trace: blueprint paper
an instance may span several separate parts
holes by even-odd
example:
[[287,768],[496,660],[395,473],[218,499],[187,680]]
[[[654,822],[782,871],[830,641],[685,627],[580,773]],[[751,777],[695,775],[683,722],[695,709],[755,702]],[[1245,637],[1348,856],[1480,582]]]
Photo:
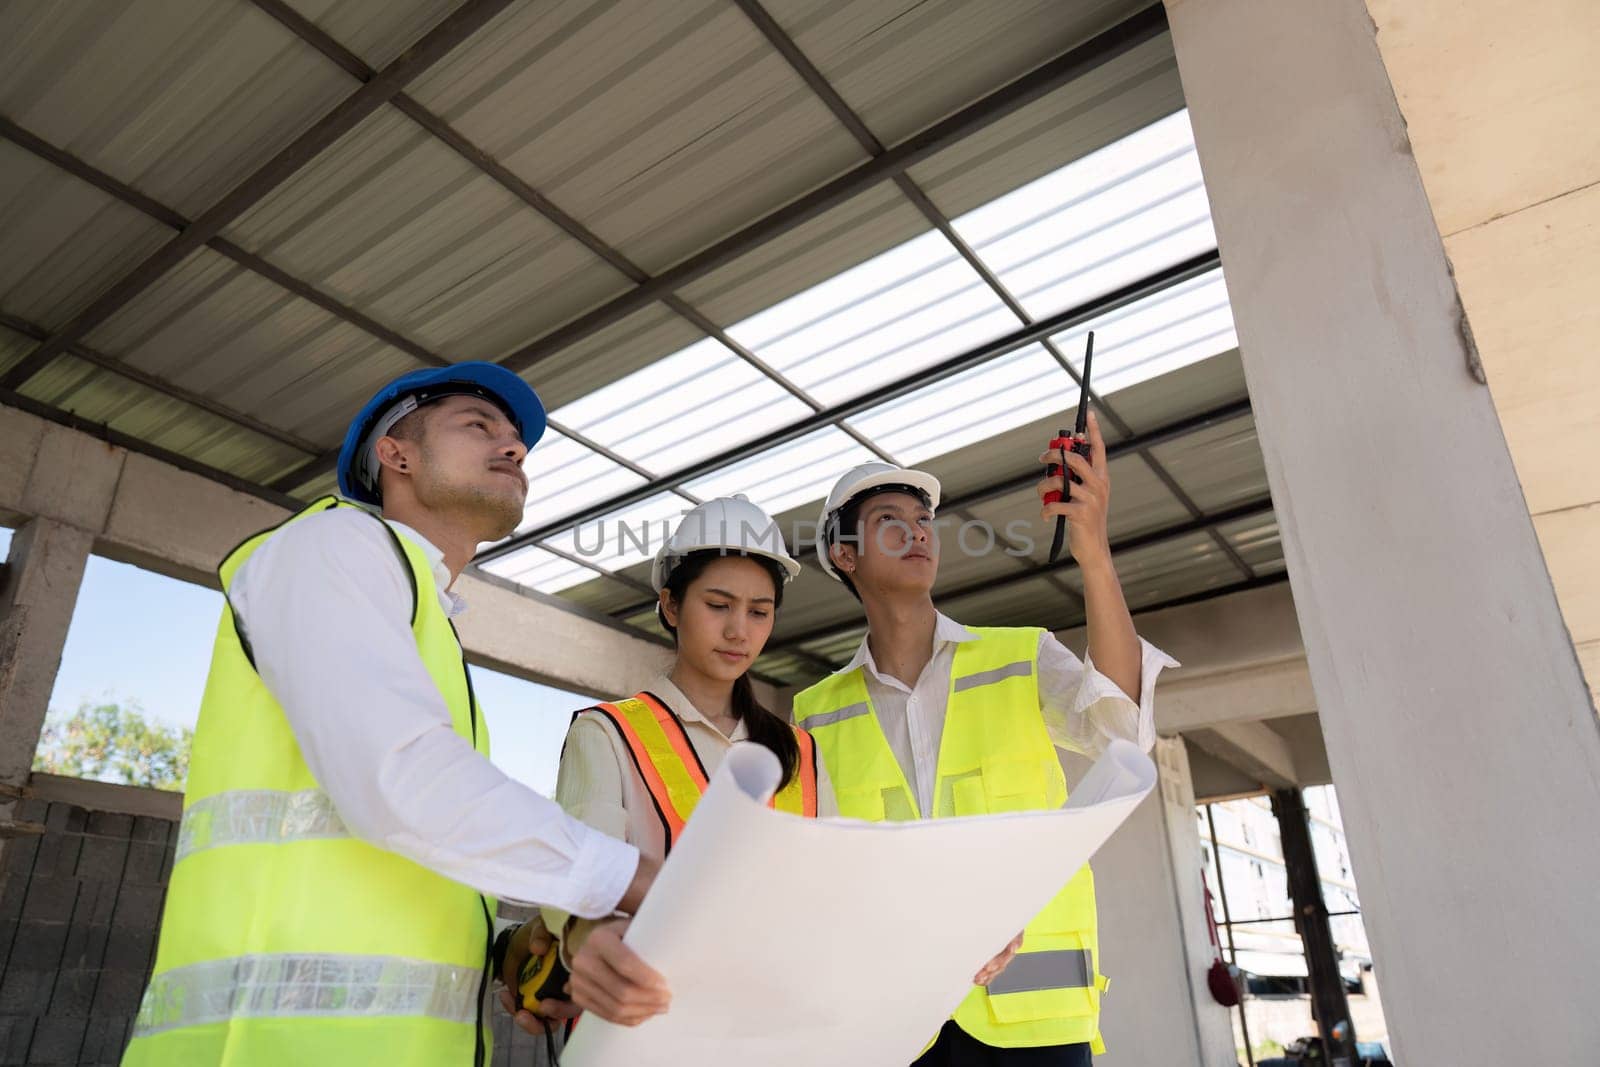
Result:
[[901,823],[803,819],[765,807],[781,774],[776,758],[760,745],[739,744],[727,755],[626,935],[626,942],[669,979],[674,998],[669,1012],[630,1030],[586,1014],[561,1057],[564,1067],[697,1067],[712,1065],[904,1067],[913,1061],[968,992],[972,976],[1050,900],[1156,784],[1154,764],[1131,743],[1115,740],[1062,809]]

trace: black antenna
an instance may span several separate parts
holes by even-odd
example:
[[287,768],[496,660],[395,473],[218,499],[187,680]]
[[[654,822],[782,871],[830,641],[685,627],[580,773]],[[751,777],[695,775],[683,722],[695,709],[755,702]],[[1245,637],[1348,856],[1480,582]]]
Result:
[[[1086,433],[1094,336],[1094,331],[1088,331],[1079,399],[1074,433],[1069,437],[1066,430],[1058,431],[1057,439],[1062,442],[1060,472],[1064,477],[1061,501],[1071,500],[1071,484],[1079,479],[1069,471],[1065,457],[1069,447],[1065,442],[1070,441],[1070,451],[1086,456],[1091,453],[1087,441],[1077,440]],[[1057,516],[1048,559],[1053,563],[1059,556],[1065,537],[1066,520],[1064,516]],[[1057,473],[1052,464],[1051,474]]]

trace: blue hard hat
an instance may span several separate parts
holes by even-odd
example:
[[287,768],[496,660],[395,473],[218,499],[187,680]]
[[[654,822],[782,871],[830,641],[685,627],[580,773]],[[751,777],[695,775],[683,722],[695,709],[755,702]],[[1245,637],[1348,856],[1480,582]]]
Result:
[[546,429],[546,412],[537,394],[525,380],[503,366],[483,361],[470,361],[411,372],[392,381],[367,402],[350,424],[339,453],[337,467],[339,490],[348,499],[375,506],[381,505],[376,470],[366,470],[367,455],[379,435],[374,433],[392,410],[410,398],[419,406],[448,396],[473,395],[488,399],[502,409],[517,429],[523,442],[531,451]]

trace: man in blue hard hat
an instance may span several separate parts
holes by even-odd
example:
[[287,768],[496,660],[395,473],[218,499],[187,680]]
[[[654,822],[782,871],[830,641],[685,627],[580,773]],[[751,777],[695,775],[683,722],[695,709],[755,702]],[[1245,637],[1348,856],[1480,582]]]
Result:
[[[511,980],[520,961],[549,947],[543,927],[534,922],[496,940],[492,920],[496,897],[557,906],[590,918],[635,909],[655,874],[633,847],[593,831],[489,763],[487,734],[452,621],[465,607],[450,587],[481,542],[503,538],[519,523],[528,487],[521,463],[546,426],[536,393],[516,375],[491,363],[466,363],[404,375],[376,394],[351,424],[337,463],[342,498],[326,497],[235,548],[218,568],[226,599],[193,746],[182,821],[154,970],[125,1064],[262,1064],[352,1062],[485,1064],[489,1053],[484,1003],[492,975]],[[578,1004],[632,1025],[665,1009],[670,996],[663,981],[615,937],[588,943],[573,965],[577,988],[605,987],[605,1003]]]

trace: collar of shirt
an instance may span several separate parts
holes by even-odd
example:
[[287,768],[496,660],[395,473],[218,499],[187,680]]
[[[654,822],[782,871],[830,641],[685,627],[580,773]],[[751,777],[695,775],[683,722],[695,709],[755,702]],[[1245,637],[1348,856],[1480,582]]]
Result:
[[[944,643],[962,643],[978,639],[977,635],[941,612],[936,612],[932,651],[935,656]],[[869,647],[869,635],[864,635],[852,659],[837,674],[863,667],[876,679],[882,683],[907,692],[912,690],[898,679],[880,672],[877,668]]]
[[443,561],[443,552],[416,530],[401,522],[385,519],[386,523],[395,531],[420,547],[429,563],[441,606],[449,618],[454,618],[466,611],[466,601],[448,588],[452,582],[452,576]]
[[746,740],[749,736],[746,724],[741,720],[737,722],[731,735],[723,735],[719,727],[708,719],[670,679],[666,674],[659,674],[645,689],[656,695],[687,725],[693,723],[701,725],[720,737],[725,736],[729,743]]

